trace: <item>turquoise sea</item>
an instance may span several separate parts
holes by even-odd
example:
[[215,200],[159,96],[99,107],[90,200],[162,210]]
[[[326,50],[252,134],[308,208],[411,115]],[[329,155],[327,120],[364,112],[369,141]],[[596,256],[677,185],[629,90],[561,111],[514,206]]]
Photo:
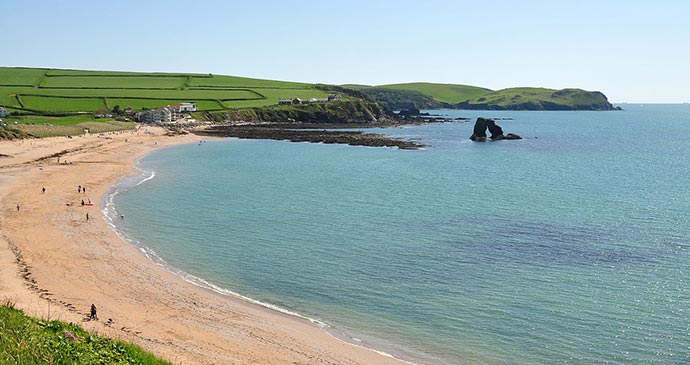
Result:
[[418,151],[274,141],[224,140],[171,147],[149,155],[140,161],[141,176],[123,180],[110,197],[107,213],[118,230],[152,257],[192,280],[228,293],[232,292],[324,323],[328,330],[344,339],[425,364],[690,364],[690,105],[623,105],[624,111],[596,112],[430,111],[447,116],[513,118],[498,121],[505,131],[522,135],[525,140],[471,143],[472,123],[462,122],[380,129],[376,132],[417,139],[430,147]]

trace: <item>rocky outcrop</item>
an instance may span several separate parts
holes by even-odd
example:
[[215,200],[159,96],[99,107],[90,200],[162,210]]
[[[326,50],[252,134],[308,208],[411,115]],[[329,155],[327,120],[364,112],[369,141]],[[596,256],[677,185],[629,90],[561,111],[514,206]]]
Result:
[[[419,116],[422,114],[420,110],[416,108],[412,107],[414,108],[405,109],[401,109],[398,114],[399,116],[404,117],[414,117]],[[428,115],[428,112],[424,114]]]
[[194,133],[198,135],[221,137],[233,137],[245,139],[261,139],[284,140],[295,142],[307,142],[333,144],[345,144],[357,146],[386,147],[396,147],[400,149],[418,149],[425,146],[412,141],[391,137],[379,134],[365,133],[358,131],[348,131],[326,130],[320,129],[316,130],[296,129],[289,129],[272,126],[213,126],[209,128],[197,130]]
[[273,106],[237,109],[220,113],[211,113],[210,119],[218,122],[225,121],[240,121],[253,124],[320,124],[324,125],[343,124],[371,126],[391,125],[403,123],[398,115],[386,109],[379,103],[362,99],[324,103],[315,103],[303,105]]
[[490,138],[493,140],[499,138],[504,135],[503,134],[503,129],[495,123],[495,121],[491,119],[488,119],[488,121],[487,125],[488,129],[491,134]]
[[469,138],[473,141],[484,142],[487,138],[486,131],[488,127],[488,121],[491,119],[487,119],[479,117],[475,123],[472,136]]
[[493,119],[478,117],[474,127],[472,136],[470,138],[472,141],[483,142],[487,140],[487,136],[486,132],[487,128],[491,134],[490,139],[493,140],[501,140],[505,139],[509,140],[518,139],[523,139],[519,135],[511,133],[504,135],[503,129],[498,125],[497,125]]

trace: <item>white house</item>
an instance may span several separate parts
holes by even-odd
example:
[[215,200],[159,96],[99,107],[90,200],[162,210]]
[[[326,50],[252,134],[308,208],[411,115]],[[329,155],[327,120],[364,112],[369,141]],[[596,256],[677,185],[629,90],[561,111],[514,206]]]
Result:
[[167,108],[171,110],[172,116],[171,115],[172,120],[184,119],[186,113],[190,112],[197,111],[197,107],[195,103],[191,102],[189,103],[184,103],[168,105]]
[[180,103],[179,106],[179,111],[182,112],[195,112],[197,111],[197,107],[195,103],[196,102],[189,102],[185,103]]

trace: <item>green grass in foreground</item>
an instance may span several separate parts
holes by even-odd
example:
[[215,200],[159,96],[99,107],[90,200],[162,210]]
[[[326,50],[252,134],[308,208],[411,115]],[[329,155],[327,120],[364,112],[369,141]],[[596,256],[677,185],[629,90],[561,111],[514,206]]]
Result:
[[45,321],[27,316],[20,310],[14,309],[10,303],[6,303],[0,306],[0,364],[32,365],[39,364],[89,364],[170,364],[169,362],[158,359],[138,346],[120,341],[107,338],[87,332],[78,325],[59,321]]

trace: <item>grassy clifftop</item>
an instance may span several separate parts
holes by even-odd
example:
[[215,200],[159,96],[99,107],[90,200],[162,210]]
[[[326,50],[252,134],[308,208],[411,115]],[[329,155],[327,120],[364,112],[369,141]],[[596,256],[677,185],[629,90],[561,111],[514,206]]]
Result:
[[393,84],[377,86],[379,88],[398,90],[405,90],[416,91],[429,96],[438,102],[450,104],[456,104],[466,100],[481,96],[491,91],[490,89],[480,87],[456,84],[449,84],[431,83],[420,82],[414,83]]
[[135,364],[170,365],[169,362],[158,359],[151,354],[134,345],[88,333],[79,326],[58,321],[45,321],[26,316],[22,311],[15,309],[9,304],[0,306],[0,364],[70,364]]
[[492,92],[466,101],[458,104],[458,108],[465,109],[519,110],[613,110],[614,108],[608,101],[604,93],[587,91],[580,89],[565,89],[559,90],[543,88],[510,88]]

